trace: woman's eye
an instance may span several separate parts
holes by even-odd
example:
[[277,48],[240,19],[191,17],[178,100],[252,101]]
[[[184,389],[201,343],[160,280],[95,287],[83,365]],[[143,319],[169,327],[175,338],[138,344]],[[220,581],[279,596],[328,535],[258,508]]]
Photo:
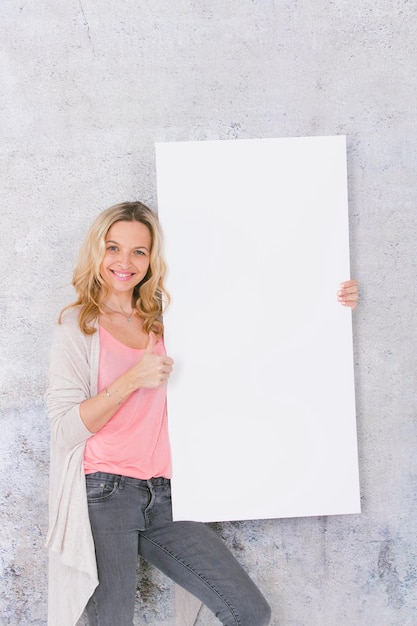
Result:
[[144,252],[141,250],[136,250],[135,253],[135,255],[144,255]]
[[117,247],[113,245],[109,246],[107,248],[108,251],[116,251],[117,249]]

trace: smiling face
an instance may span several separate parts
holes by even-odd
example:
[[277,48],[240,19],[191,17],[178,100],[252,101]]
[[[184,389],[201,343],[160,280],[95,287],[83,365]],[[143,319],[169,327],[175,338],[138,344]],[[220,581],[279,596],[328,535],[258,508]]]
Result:
[[106,235],[105,255],[100,266],[100,274],[108,289],[109,294],[132,293],[135,286],[139,284],[146,275],[149,267],[151,247],[151,235],[147,226],[138,221],[118,221],[113,224]]

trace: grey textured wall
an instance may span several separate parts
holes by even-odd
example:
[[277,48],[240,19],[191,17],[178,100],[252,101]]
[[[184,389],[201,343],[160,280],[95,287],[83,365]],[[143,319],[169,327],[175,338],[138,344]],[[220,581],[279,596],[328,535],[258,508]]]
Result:
[[[154,141],[347,134],[348,149],[352,272],[361,282],[361,304],[354,316],[357,410],[363,514],[352,516],[227,523],[217,527],[267,595],[273,607],[273,626],[411,626],[417,624],[417,552],[416,529],[417,508],[416,351],[416,182],[417,10],[415,2],[404,0],[210,0],[121,0],[117,2],[84,0],[3,1],[0,8],[2,61],[1,116],[2,196],[1,219],[1,464],[4,486],[1,499],[1,624],[46,624],[46,556],[43,549],[47,511],[48,426],[42,403],[51,328],[60,307],[73,297],[69,285],[76,252],[87,225],[99,210],[124,199],[141,199],[157,208],[154,151]],[[157,572],[141,564],[145,580],[138,593],[137,624],[172,625],[172,587]],[[204,608],[196,623],[207,626],[217,623]]]

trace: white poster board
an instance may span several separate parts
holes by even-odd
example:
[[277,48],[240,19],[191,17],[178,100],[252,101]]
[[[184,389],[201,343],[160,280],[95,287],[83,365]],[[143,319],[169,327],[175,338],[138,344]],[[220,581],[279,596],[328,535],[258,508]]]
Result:
[[173,498],[174,518],[215,521],[358,513],[360,509],[350,311],[337,303],[336,292],[341,281],[350,278],[349,257],[345,137],[328,137],[161,143],[156,145],[159,215],[165,235],[165,249],[169,270],[167,284],[173,301],[165,316],[167,352],[175,361],[175,371],[169,384],[168,405],[174,467]]

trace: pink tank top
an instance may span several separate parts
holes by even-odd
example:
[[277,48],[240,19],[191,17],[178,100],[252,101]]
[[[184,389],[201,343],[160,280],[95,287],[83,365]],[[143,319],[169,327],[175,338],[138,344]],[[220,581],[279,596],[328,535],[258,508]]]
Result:
[[[86,474],[100,471],[144,479],[161,476],[171,478],[171,456],[167,420],[166,385],[155,389],[142,388],[136,391],[126,400],[103,428],[87,440],[84,456],[84,469]],[[143,354],[144,350],[132,349],[117,340],[107,331],[99,325],[100,341],[98,388],[99,393],[109,386],[116,378],[136,364]],[[165,354],[165,347],[161,338],[155,346],[155,354]]]

